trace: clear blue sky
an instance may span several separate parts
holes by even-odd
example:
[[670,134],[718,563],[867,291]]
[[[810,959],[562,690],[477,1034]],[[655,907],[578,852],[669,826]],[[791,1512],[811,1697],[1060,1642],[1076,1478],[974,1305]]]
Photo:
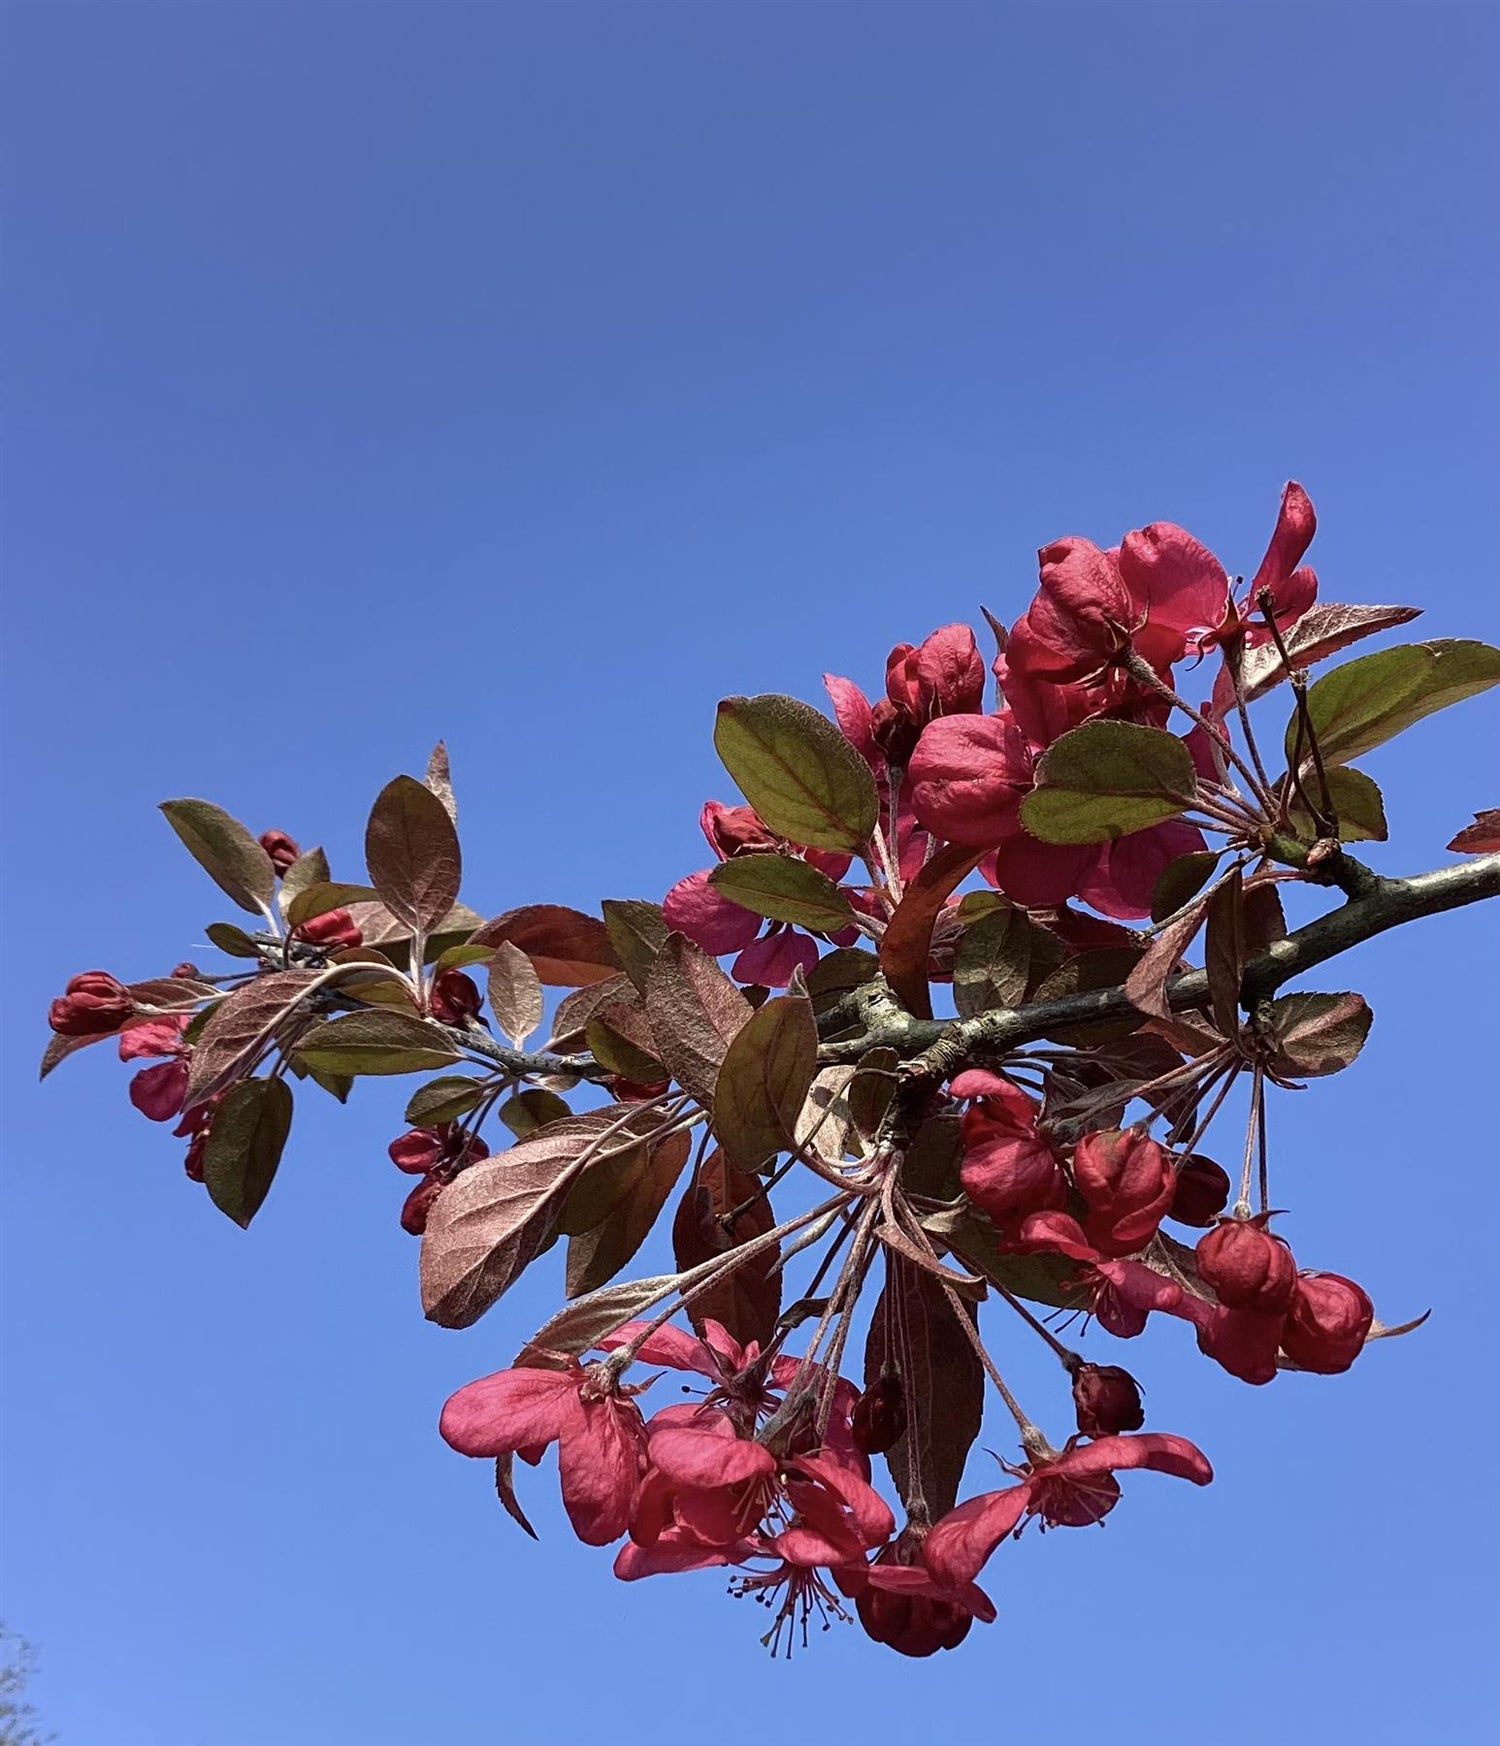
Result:
[[[12,4],[4,18],[6,962],[4,982],[5,1616],[44,1648],[38,1698],[66,1746],[396,1746],[457,1738],[530,1746],[583,1738],[747,1746],[773,1735],[1010,1740],[1103,1728],[1115,1742],[1485,1741],[1493,1721],[1494,1390],[1493,921],[1471,911],[1375,943],[1334,975],[1370,993],[1377,1029],[1359,1066],[1272,1116],[1298,1251],[1367,1280],[1389,1320],[1433,1306],[1430,1326],[1338,1378],[1243,1388],[1163,1334],[1123,1354],[1147,1380],[1151,1423],[1197,1437],[1219,1470],[1208,1493],[1141,1476],[1104,1532],[1029,1536],[991,1569],[1001,1620],[954,1655],[909,1664],[844,1631],[774,1669],[715,1575],[622,1587],[566,1533],[548,1474],[526,1475],[544,1546],[522,1540],[433,1427],[446,1392],[506,1359],[556,1287],[545,1269],[468,1335],[424,1326],[387,1143],[400,1092],[368,1085],[345,1113],[304,1101],[291,1159],[252,1235],[240,1234],[181,1178],[179,1148],[125,1105],[125,1073],[100,1050],[34,1087],[45,1002],[74,968],[165,971],[225,909],[152,809],[163,796],[198,793],[326,846],[352,877],[368,799],[446,734],[467,814],[467,896],[478,907],[654,894],[703,860],[695,813],[719,777],[707,730],[723,692],[816,689],[825,666],[877,681],[887,646],[954,618],[1021,609],[1041,541],[1177,518],[1243,570],[1257,561],[1283,480],[1300,477],[1316,500],[1325,595],[1423,604],[1427,634],[1500,636],[1494,577],[1497,442],[1496,9],[1488,6],[797,4]],[[1416,871],[1494,791],[1489,700],[1429,722],[1374,759],[1398,839],[1379,864]]]

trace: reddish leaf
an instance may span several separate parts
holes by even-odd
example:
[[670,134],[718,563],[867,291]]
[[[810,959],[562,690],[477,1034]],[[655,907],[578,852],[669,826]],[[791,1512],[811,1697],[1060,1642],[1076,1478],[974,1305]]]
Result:
[[1461,830],[1447,845],[1448,850],[1465,853],[1479,853],[1500,850],[1500,809],[1487,809],[1476,813],[1474,823]]
[[753,1009],[740,991],[709,956],[681,934],[669,934],[651,970],[646,989],[646,1011],[660,1057],[679,1084],[706,1105],[711,1103],[718,1074],[731,1040],[749,1019]]
[[[1317,604],[1284,632],[1283,639],[1294,667],[1307,668],[1361,639],[1408,622],[1420,615],[1420,609],[1404,606]],[[1246,652],[1243,659],[1242,682],[1247,702],[1260,697],[1287,678],[1287,670],[1273,641]]]
[[1127,998],[1141,1010],[1159,1018],[1168,1018],[1171,1011],[1166,992],[1167,983],[1177,971],[1184,955],[1201,927],[1208,909],[1207,901],[1201,901],[1182,911],[1178,918],[1160,932],[1127,976],[1124,987]]
[[[775,1219],[767,1196],[761,1194],[759,1178],[732,1170],[717,1149],[710,1153],[677,1209],[673,1226],[673,1247],[679,1267],[685,1271],[731,1251],[774,1228]],[[763,1255],[752,1258],[690,1303],[689,1316],[701,1334],[705,1318],[720,1321],[741,1344],[755,1340],[764,1345],[772,1337],[780,1311],[782,1282],[776,1249],[770,1247]],[[720,1216],[741,1205],[745,1207],[726,1230]]]
[[938,1280],[893,1253],[886,1254],[887,1281],[874,1310],[865,1356],[865,1381],[868,1388],[888,1364],[900,1374],[908,1410],[906,1432],[885,1455],[896,1488],[909,1508],[923,1502],[932,1520],[954,1507],[970,1448],[979,1434],[983,1405],[984,1377],[981,1365]]
[[550,986],[583,987],[619,973],[621,966],[602,921],[565,906],[533,903],[507,912],[481,926],[473,936],[472,944],[496,946],[507,940],[529,955],[542,983]]
[[1359,993],[1299,993],[1270,1001],[1265,1033],[1275,1052],[1268,1063],[1273,1072],[1289,1077],[1320,1077],[1336,1072],[1350,1065],[1360,1052],[1373,1019],[1371,1009]]
[[931,942],[937,918],[948,898],[984,855],[959,845],[948,844],[936,852],[905,890],[880,942],[879,963],[893,992],[912,1015],[924,1019],[932,1016],[928,977]]
[[[565,1286],[570,1299],[597,1292],[631,1262],[657,1221],[687,1161],[691,1147],[691,1135],[679,1131],[648,1148],[647,1161],[624,1197],[603,1221],[569,1239]],[[629,1306],[619,1319],[623,1322],[638,1311]]]
[[223,998],[210,1012],[192,1055],[187,1101],[189,1106],[199,1103],[233,1079],[242,1067],[248,1067],[256,1051],[287,1019],[315,979],[315,972],[298,970],[263,974]]
[[451,778],[450,762],[445,742],[440,739],[434,747],[430,755],[423,783],[441,802],[456,828],[458,818],[456,800]]
[[420,1269],[424,1314],[442,1327],[468,1327],[508,1289],[551,1238],[558,1211],[573,1181],[599,1149],[598,1143],[610,1120],[598,1113],[551,1124],[512,1148],[466,1170],[434,1201],[422,1242]]
[[427,786],[405,775],[394,778],[376,798],[366,827],[365,852],[370,879],[388,910],[412,931],[433,932],[457,900],[461,874],[460,846],[453,821],[441,799]]
[[530,958],[511,941],[503,941],[494,947],[488,970],[488,999],[496,1021],[515,1047],[520,1048],[541,1023],[544,1009],[544,998],[541,983]]
[[1246,935],[1241,871],[1235,866],[1209,899],[1205,943],[1206,967],[1209,980],[1211,1009],[1217,1028],[1226,1036],[1235,1036],[1239,1025],[1239,995],[1246,957]]

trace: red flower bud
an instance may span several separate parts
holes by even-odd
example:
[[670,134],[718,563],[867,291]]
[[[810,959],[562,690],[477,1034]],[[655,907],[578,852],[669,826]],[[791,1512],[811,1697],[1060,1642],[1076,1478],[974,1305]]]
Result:
[[1335,1374],[1347,1370],[1363,1348],[1374,1318],[1373,1302],[1357,1283],[1333,1273],[1306,1273],[1298,1278],[1280,1344],[1287,1357],[1303,1369],[1323,1374]]
[[1139,1385],[1129,1372],[1118,1366],[1082,1363],[1073,1371],[1072,1388],[1079,1432],[1093,1439],[1139,1430],[1145,1420]]
[[[975,1616],[993,1618],[993,1609],[984,1593],[971,1585],[964,1598],[943,1599],[930,1578],[924,1583],[921,1550],[928,1530],[913,1523],[878,1554],[871,1569],[882,1573],[911,1570],[915,1576],[898,1578],[891,1574],[876,1575],[861,1587],[854,1600],[861,1626],[872,1640],[913,1658],[926,1658],[939,1650],[956,1648],[968,1634]],[[886,1586],[899,1581],[901,1586]]]
[[206,1149],[207,1131],[203,1130],[192,1138],[184,1159],[184,1170],[190,1180],[201,1183],[204,1179],[204,1153]]
[[300,856],[300,847],[290,835],[278,830],[268,830],[259,837],[260,845],[271,860],[278,874],[284,875]]
[[363,936],[347,909],[336,909],[302,923],[295,931],[295,939],[329,950],[356,948],[363,944]]
[[1197,1339],[1200,1350],[1214,1359],[1231,1374],[1252,1385],[1263,1385],[1273,1380],[1277,1372],[1277,1355],[1281,1340],[1284,1318],[1281,1313],[1263,1314],[1221,1306],[1215,1307],[1197,1323]]
[[420,1175],[445,1166],[449,1177],[462,1168],[486,1158],[489,1154],[487,1144],[476,1135],[468,1134],[453,1121],[440,1124],[409,1129],[389,1145],[388,1154],[395,1165],[406,1173]]
[[1256,1220],[1229,1219],[1219,1223],[1196,1244],[1198,1271],[1224,1306],[1263,1314],[1283,1313],[1289,1306],[1297,1280],[1296,1262],[1288,1245]]
[[700,814],[700,825],[710,845],[723,860],[745,852],[774,851],[780,847],[780,839],[766,827],[754,810],[747,805],[726,806],[719,802],[711,800],[706,802]]
[[103,971],[90,971],[75,976],[67,983],[64,995],[51,1003],[49,1010],[49,1025],[56,1034],[71,1037],[105,1036],[114,1033],[134,1012],[134,1004],[126,988],[114,977]]
[[424,1175],[435,1167],[444,1156],[445,1136],[438,1127],[421,1127],[408,1130],[390,1144],[387,1153],[397,1168],[409,1174]]
[[478,1016],[482,1003],[482,997],[475,982],[460,969],[450,968],[439,973],[434,980],[430,994],[429,1009],[432,1017],[442,1024],[463,1027],[471,1019]]
[[887,1590],[870,1584],[854,1598],[860,1624],[871,1639],[912,1658],[925,1658],[942,1649],[954,1649],[967,1637],[975,1616],[966,1607],[956,1602]]
[[1155,1232],[1175,1193],[1175,1172],[1170,1154],[1138,1128],[1090,1133],[1077,1142],[1072,1167],[1074,1182],[1089,1208],[1084,1227],[1096,1245],[1107,1252],[1126,1254],[1140,1248]]
[[880,700],[872,710],[872,732],[875,743],[891,764],[903,768],[907,766],[920,736],[920,724],[899,706],[887,700]]
[[427,1176],[415,1186],[406,1199],[400,1212],[400,1221],[402,1228],[412,1235],[420,1236],[424,1233],[431,1207],[448,1183],[441,1176],[436,1174]]
[[866,1454],[885,1453],[901,1440],[907,1428],[907,1411],[900,1376],[893,1371],[886,1371],[860,1396],[852,1414],[851,1433],[855,1445]]
[[628,1080],[615,1074],[606,1083],[611,1094],[618,1102],[648,1102],[664,1094],[670,1087],[670,1081],[643,1083]]
[[1175,1192],[1167,1216],[1178,1222],[1200,1228],[1209,1227],[1227,1204],[1232,1186],[1229,1176],[1220,1165],[1205,1156],[1195,1154],[1185,1159],[1177,1172]]

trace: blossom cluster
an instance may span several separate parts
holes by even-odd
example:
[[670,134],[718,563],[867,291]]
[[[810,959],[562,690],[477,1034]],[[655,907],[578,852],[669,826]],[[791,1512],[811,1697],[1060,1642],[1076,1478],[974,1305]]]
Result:
[[[582,1542],[613,1546],[620,1579],[717,1569],[774,1615],[765,1641],[788,1649],[815,1624],[854,1617],[873,1640],[913,1657],[955,1647],[996,1609],[976,1581],[999,1546],[1024,1528],[1098,1524],[1135,1468],[1208,1484],[1210,1463],[1186,1437],[1148,1430],[1137,1378],[1069,1342],[1140,1337],[1155,1317],[1192,1327],[1199,1350],[1235,1379],[1261,1387],[1285,1371],[1340,1374],[1390,1328],[1352,1278],[1300,1265],[1271,1204],[1270,1101],[1355,1060],[1373,1017],[1359,994],[1278,993],[1288,975],[1386,927],[1381,882],[1347,848],[1387,833],[1381,792],[1353,761],[1434,710],[1500,683],[1500,650],[1452,639],[1381,649],[1310,684],[1307,670],[1414,609],[1328,604],[1304,561],[1316,527],[1310,498],[1291,482],[1248,586],[1181,526],[1155,521],[1107,548],[1070,536],[1040,549],[1037,592],[986,661],[970,628],[953,624],[890,651],[882,697],[826,674],[832,720],[793,697],[726,698],[714,741],[744,800],[705,802],[699,821],[713,858],[660,900],[605,899],[600,916],[539,902],[486,919],[458,901],[463,867],[446,752],[381,790],[366,826],[367,885],[333,880],[325,853],[191,799],[162,806],[177,835],[254,928],[216,921],[205,930],[230,969],[184,963],[144,983],[87,970],[51,1004],[44,1070],[106,1038],[133,1064],[129,1102],[188,1142],[184,1167],[218,1209],[246,1227],[267,1198],[301,1094],[345,1099],[359,1077],[422,1074],[388,1158],[410,1178],[400,1225],[419,1239],[422,1310],[443,1327],[467,1328],[564,1238],[566,1302],[506,1368],[459,1389],[442,1411],[441,1436],[461,1454],[495,1459],[501,1502],[526,1529],[512,1470],[557,1446],[563,1508]],[[1005,1380],[996,1320],[1058,1361],[1071,1393],[1072,1429],[1051,1438]],[[961,1495],[988,1398],[1013,1421],[1021,1450],[1005,1485]],[[1497,815],[1482,812],[1448,847],[1491,862],[1468,896],[1500,891]],[[1290,884],[1343,897],[1345,911],[1290,936],[1279,893]],[[1250,707],[1284,685],[1283,772],[1255,734]],[[1244,1108],[1238,1180],[1206,1151],[1214,1123]],[[630,1277],[644,1244],[669,1230],[674,1271]],[[697,1397],[649,1409],[661,1371],[691,1376]],[[876,1489],[882,1462],[901,1513]]]

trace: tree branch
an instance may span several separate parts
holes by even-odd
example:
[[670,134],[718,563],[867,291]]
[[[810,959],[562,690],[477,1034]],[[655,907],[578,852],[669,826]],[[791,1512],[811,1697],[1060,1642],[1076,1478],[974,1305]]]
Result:
[[[1275,943],[1245,966],[1241,999],[1247,1010],[1273,995],[1287,980],[1381,933],[1412,920],[1500,895],[1500,853],[1491,853],[1460,864],[1401,879],[1381,878],[1361,868],[1360,894]],[[942,1077],[973,1055],[992,1055],[1086,1022],[1140,1015],[1121,987],[1081,993],[1016,1009],[998,1009],[960,1020],[917,1020],[890,1001],[866,1007],[870,1019],[862,1036],[822,1044],[817,1052],[820,1064],[852,1063],[873,1046],[893,1047],[924,1076]],[[1167,997],[1173,1009],[1205,1008],[1210,998],[1207,972],[1200,969],[1179,975],[1168,984]]]

